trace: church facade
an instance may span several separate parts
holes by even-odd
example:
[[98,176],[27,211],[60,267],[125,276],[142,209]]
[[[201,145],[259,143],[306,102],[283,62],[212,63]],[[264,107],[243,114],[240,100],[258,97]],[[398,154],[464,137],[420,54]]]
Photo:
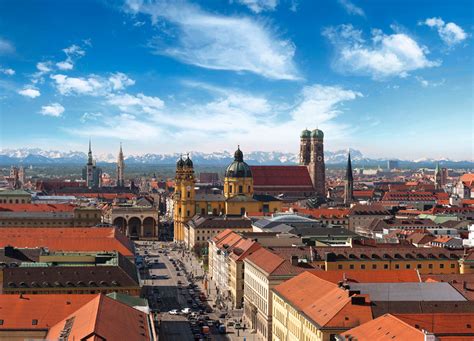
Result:
[[280,211],[282,206],[281,200],[269,195],[259,195],[254,193],[252,171],[248,164],[244,161],[242,152],[239,147],[234,155],[234,161],[226,168],[224,183],[224,189],[222,194],[204,194],[196,193],[195,185],[196,181],[193,164],[192,160],[188,156],[184,161],[181,157],[177,162],[175,182],[175,190],[173,199],[174,205],[174,240],[178,242],[183,242],[185,238],[185,225],[197,214],[204,216],[209,215],[219,216],[217,215],[242,216],[248,213],[262,212],[267,213]]

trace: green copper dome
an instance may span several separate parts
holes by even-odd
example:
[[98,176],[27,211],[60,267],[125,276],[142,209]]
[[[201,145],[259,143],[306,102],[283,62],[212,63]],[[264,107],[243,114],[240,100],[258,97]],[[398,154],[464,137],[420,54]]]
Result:
[[316,129],[311,132],[311,136],[312,138],[316,138],[323,139],[324,138],[324,134],[323,131],[319,130],[320,129]]
[[303,138],[310,138],[311,136],[311,131],[310,131],[306,129],[302,131],[300,137]]
[[225,174],[226,177],[241,178],[248,177],[252,177],[252,174],[250,168],[247,163],[246,164],[243,160],[243,154],[239,147],[238,148],[234,155],[234,160],[227,168]]

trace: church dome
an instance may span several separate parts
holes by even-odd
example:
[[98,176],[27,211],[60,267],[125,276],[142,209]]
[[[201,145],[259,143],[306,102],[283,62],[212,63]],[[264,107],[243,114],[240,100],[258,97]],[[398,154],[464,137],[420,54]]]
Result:
[[310,138],[311,136],[311,131],[310,131],[307,129],[306,129],[302,131],[300,137],[303,138]]
[[183,161],[182,157],[180,157],[176,164],[176,166],[179,170],[180,169],[184,167],[184,159]]
[[239,147],[238,148],[234,154],[234,160],[227,168],[225,173],[225,177],[238,178],[252,177],[251,169],[250,168],[247,163],[246,164],[243,160],[243,154]]
[[316,138],[322,139],[324,138],[324,134],[322,130],[316,129],[312,131],[311,136],[311,137]]
[[191,159],[189,158],[189,154],[186,159],[185,161],[184,159],[184,166],[188,168],[193,168],[193,163]]

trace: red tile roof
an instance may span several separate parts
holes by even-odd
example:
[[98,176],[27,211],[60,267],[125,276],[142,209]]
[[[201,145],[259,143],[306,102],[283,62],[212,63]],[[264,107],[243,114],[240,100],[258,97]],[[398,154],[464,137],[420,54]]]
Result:
[[336,284],[345,279],[347,282],[364,283],[391,283],[414,282],[420,282],[417,271],[415,270],[399,270],[395,271],[379,270],[366,271],[362,270],[335,270],[331,271],[309,270],[310,273],[315,276],[325,280]]
[[62,321],[55,324],[48,332],[46,339],[51,340],[59,340],[67,320],[72,319],[68,340],[138,340],[149,340],[151,334],[148,321],[147,314],[104,295],[97,295],[95,298],[68,316],[64,316]]
[[322,279],[309,272],[305,272],[295,277],[280,284],[273,289],[276,293],[296,309],[302,312],[318,325],[324,328],[348,329],[359,325],[372,319],[372,311],[369,303],[356,305],[351,303],[351,298],[346,290],[342,289],[338,285]]
[[273,187],[297,187],[301,190],[313,190],[313,185],[308,170],[306,166],[251,166],[252,175],[253,177],[254,187],[260,187],[264,186]]
[[474,185],[474,173],[466,173],[468,174],[464,174],[460,177],[460,181],[464,183],[465,185],[470,187]]
[[394,316],[409,325],[418,329],[422,329],[435,334],[441,334],[444,336],[456,336],[454,335],[465,336],[470,335],[474,340],[474,313],[452,313],[448,314],[444,313],[427,313],[423,314],[397,314]]
[[55,227],[49,228],[32,228],[26,227],[16,228],[0,228],[0,248],[9,245],[19,248],[26,248],[47,247],[52,251],[111,251],[115,250],[127,257],[133,256],[133,245],[128,238],[121,233],[118,229],[106,227],[100,228],[59,228]]
[[425,340],[423,332],[407,324],[391,314],[386,314],[373,320],[356,327],[345,332],[341,335],[347,340],[368,340],[387,341],[400,340],[421,341]]
[[72,212],[78,206],[70,204],[43,204],[28,203],[24,204],[0,204],[0,211],[19,212]]
[[[94,299],[98,295],[80,294],[70,295],[54,294],[16,295],[4,294],[0,296],[0,320],[3,320],[3,324],[0,324],[0,330],[11,329],[46,329],[61,321],[64,317],[80,308],[82,306]],[[33,320],[37,320],[36,324],[31,323]]]

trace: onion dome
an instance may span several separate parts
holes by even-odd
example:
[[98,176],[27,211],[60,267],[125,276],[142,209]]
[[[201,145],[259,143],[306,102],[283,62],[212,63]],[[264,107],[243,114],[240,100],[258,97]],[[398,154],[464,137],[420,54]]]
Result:
[[243,161],[243,154],[239,147],[238,148],[234,154],[234,160],[227,168],[225,173],[225,177],[237,178],[241,178],[252,177],[251,169],[250,168],[247,163]]
[[319,130],[320,129],[316,129],[311,132],[311,137],[314,138],[322,139],[324,138],[324,134],[323,131]]
[[186,160],[184,162],[184,166],[188,168],[193,168],[193,163],[191,159],[190,160],[189,155],[188,153]]
[[307,129],[306,129],[302,131],[300,137],[303,138],[310,138],[311,136],[311,131],[310,131]]
[[184,167],[184,160],[183,160],[181,155],[178,161],[177,160],[176,166],[179,170],[180,169]]

